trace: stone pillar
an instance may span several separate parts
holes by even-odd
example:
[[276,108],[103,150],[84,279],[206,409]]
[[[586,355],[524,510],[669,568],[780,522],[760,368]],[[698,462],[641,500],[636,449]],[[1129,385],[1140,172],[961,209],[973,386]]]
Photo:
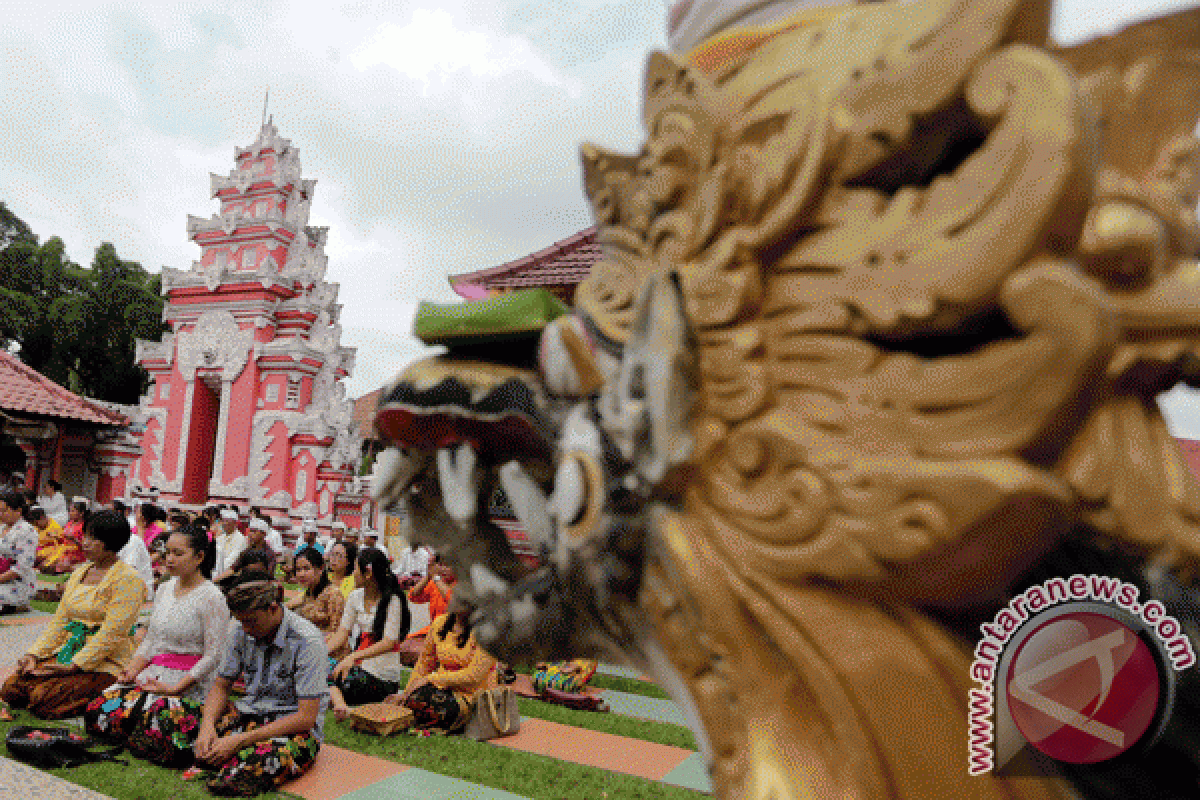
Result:
[[225,450],[231,412],[231,394],[233,379],[224,374],[221,379],[220,406],[220,411],[213,458],[213,473],[210,480],[210,489],[225,485]]
[[182,414],[181,422],[178,429],[179,434],[176,472],[170,482],[173,490],[182,494],[185,477],[185,472],[191,422],[191,418],[195,395],[195,378],[194,373],[189,377],[185,376],[186,383],[185,398]]

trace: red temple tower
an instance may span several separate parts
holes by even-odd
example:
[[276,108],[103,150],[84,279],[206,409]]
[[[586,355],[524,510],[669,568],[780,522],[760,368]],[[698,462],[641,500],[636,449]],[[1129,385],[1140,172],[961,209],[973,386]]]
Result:
[[324,528],[337,518],[357,527],[364,498],[355,475],[361,443],[342,381],[354,367],[354,350],[340,345],[338,284],[325,282],[327,228],[307,225],[316,180],[302,179],[298,149],[268,121],[251,147],[235,149],[235,167],[227,176],[211,175],[211,191],[221,210],[208,219],[188,216],[188,235],[202,250],[190,270],[163,269],[164,315],[172,330],[161,342],[139,342],[137,359],[154,380],[141,406],[144,425],[141,456],[134,466],[134,485],[157,489],[165,503],[191,505],[222,501],[259,505],[269,512],[294,518],[315,517]]

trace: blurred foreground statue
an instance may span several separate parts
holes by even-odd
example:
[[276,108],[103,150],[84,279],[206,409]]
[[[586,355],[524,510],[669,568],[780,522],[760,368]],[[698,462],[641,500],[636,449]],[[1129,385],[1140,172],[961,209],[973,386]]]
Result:
[[[652,54],[646,70],[645,145],[635,157],[584,147],[585,180],[607,256],[578,290],[574,314],[534,296],[505,296],[449,311],[425,310],[424,338],[450,345],[448,354],[414,366],[384,392],[376,425],[394,444],[374,485],[383,498],[411,509],[416,534],[456,562],[481,640],[501,658],[621,657],[655,675],[690,715],[719,797],[785,800],[811,797],[940,799],[1105,797],[1122,791],[1033,764],[1021,777],[966,773],[967,697],[974,624],[1000,607],[1027,573],[1080,545],[1185,591],[1200,560],[1200,492],[1162,420],[1154,396],[1179,382],[1200,384],[1200,272],[1196,213],[1200,148],[1193,134],[1200,108],[1200,12],[1186,12],[1064,51],[1047,44],[1049,1],[935,0],[850,4],[695,1],[676,10],[672,54]],[[544,557],[534,567],[518,562],[488,512],[501,489]],[[1197,791],[1196,746],[1146,768]],[[1175,797],[1176,784],[1140,793]]]

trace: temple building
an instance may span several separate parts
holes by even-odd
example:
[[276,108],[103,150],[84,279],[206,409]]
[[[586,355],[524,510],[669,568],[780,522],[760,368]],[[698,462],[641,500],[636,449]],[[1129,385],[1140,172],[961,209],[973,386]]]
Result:
[[10,474],[17,472],[24,474],[24,485],[39,491],[47,479],[56,479],[62,483],[67,497],[78,495],[107,499],[124,492],[129,467],[139,452],[128,427],[130,420],[113,406],[78,396],[19,361],[15,356],[0,350],[0,485],[6,485]]
[[596,242],[596,227],[590,227],[534,253],[506,263],[472,272],[450,275],[449,281],[454,291],[466,300],[473,300],[518,289],[541,288],[549,290],[566,303],[571,306],[576,286],[582,282],[601,255],[601,248]]
[[257,505],[275,517],[314,518],[325,529],[337,518],[356,528],[360,524],[365,496],[363,481],[357,478],[361,443],[342,381],[354,367],[355,349],[342,346],[337,284],[325,282],[327,228],[307,225],[316,181],[302,178],[299,152],[268,120],[251,146],[235,150],[235,167],[226,175],[211,175],[211,193],[221,206],[209,219],[188,216],[187,232],[202,252],[189,270],[163,269],[164,317],[171,330],[160,342],[138,342],[137,359],[153,380],[140,406],[142,453],[134,465],[133,484],[144,490],[157,489],[162,503],[193,506],[217,502]]

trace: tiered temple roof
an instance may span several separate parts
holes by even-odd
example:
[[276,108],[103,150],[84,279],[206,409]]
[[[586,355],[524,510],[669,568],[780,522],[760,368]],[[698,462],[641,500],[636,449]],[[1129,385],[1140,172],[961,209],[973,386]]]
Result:
[[544,249],[510,262],[476,271],[449,276],[449,282],[456,293],[469,300],[518,289],[539,287],[547,289],[569,304],[573,301],[574,289],[587,275],[594,264],[600,260],[601,250],[596,241],[596,227],[589,227]]
[[0,413],[22,417],[47,418],[97,424],[107,426],[121,426],[129,423],[127,419],[73,393],[42,375],[10,354],[0,351]]

